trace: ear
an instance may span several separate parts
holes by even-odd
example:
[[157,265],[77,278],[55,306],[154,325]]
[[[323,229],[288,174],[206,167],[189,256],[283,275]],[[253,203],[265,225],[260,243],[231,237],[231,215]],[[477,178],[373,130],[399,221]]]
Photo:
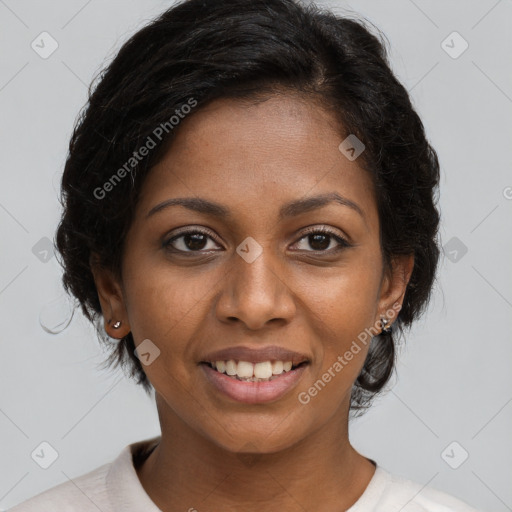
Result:
[[[112,338],[121,339],[130,332],[130,328],[123,295],[121,285],[110,270],[102,266],[98,254],[92,251],[89,259],[89,263],[94,279],[103,315],[105,331]],[[120,320],[121,325],[118,329],[114,329],[113,325]]]
[[390,321],[390,325],[392,324],[402,306],[405,294],[414,266],[414,254],[408,255],[397,255],[392,258],[391,263],[391,267],[385,274],[382,281],[379,294],[379,301],[376,322],[382,317],[387,317]]

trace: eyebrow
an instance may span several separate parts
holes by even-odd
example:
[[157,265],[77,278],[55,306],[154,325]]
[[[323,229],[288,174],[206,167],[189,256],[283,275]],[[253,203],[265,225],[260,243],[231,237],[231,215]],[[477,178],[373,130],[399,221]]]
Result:
[[[314,196],[310,196],[289,202],[283,205],[279,211],[279,221],[320,208],[332,203],[336,203],[350,208],[355,211],[366,221],[366,218],[362,209],[354,202],[349,199],[342,196],[335,192],[331,192]],[[146,219],[157,213],[169,207],[177,205],[196,212],[225,219],[232,218],[233,216],[229,209],[218,203],[203,198],[190,197],[174,198],[163,201],[155,206],[147,213]]]

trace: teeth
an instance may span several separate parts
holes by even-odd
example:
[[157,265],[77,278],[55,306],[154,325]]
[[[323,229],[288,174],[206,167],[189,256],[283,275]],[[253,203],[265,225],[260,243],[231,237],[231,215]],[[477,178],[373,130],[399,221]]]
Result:
[[257,381],[260,380],[270,380],[275,377],[280,375],[284,372],[289,372],[292,368],[292,361],[268,361],[256,363],[252,363],[247,361],[241,361],[229,360],[227,361],[216,361],[211,363],[212,367],[221,373],[243,380]]
[[228,360],[230,361],[226,361],[225,365],[226,367],[226,371],[227,375],[233,376],[236,375],[237,371],[237,365],[235,361],[233,360]]
[[254,364],[254,377],[261,379],[266,379],[271,377],[273,373],[272,370],[272,365],[270,361],[266,361],[268,362],[262,362]]
[[274,361],[272,364],[272,372],[274,375],[278,375],[282,373],[284,368],[283,362],[281,361]]
[[236,373],[239,377],[244,378],[249,378],[253,377],[254,371],[254,366],[252,363],[244,361],[239,361],[237,367],[237,369]]

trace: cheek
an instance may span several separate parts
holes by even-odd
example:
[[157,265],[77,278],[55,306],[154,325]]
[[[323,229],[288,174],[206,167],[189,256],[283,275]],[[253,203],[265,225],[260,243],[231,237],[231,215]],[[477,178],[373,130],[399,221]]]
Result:
[[314,345],[311,375],[298,392],[298,398],[301,404],[312,404],[319,422],[325,421],[335,411],[348,405],[350,391],[362,368],[368,352],[371,338],[364,330],[373,324],[374,307],[372,283],[359,280],[357,290],[353,289],[351,280],[339,279],[336,283],[336,290],[325,291],[319,299],[314,313],[316,325],[314,329],[319,343]]
[[314,275],[303,276],[302,281],[304,285],[302,293],[304,298],[304,302],[326,326],[330,327],[332,333],[337,340],[345,340],[348,334],[356,335],[374,322],[378,300],[378,294],[381,276],[379,263],[373,258],[368,258],[358,252],[347,264],[334,269],[327,277],[320,278]]
[[347,264],[338,268],[327,278],[322,280],[306,278],[302,282],[310,284],[303,288],[306,306],[310,308],[309,317],[320,342],[314,345],[314,355],[315,363],[312,369],[312,380],[305,392],[312,397],[316,397],[315,402],[327,411],[332,409],[332,403],[341,403],[345,398],[362,367],[368,351],[371,337],[365,330],[374,325],[377,308],[377,302],[381,273],[378,259],[358,253],[357,257],[347,260]]
[[148,339],[157,346],[160,351],[158,365],[153,365],[143,368],[151,379],[155,373],[170,372],[174,374],[187,371],[183,366],[183,361],[191,360],[188,351],[196,330],[204,315],[204,293],[205,279],[191,281],[163,266],[144,266],[139,259],[139,267],[125,279],[126,307],[132,333],[136,347],[144,340]]
[[[162,250],[152,248],[146,240],[142,239],[139,243],[132,242],[134,247],[148,247],[147,249],[133,250],[126,257],[124,268],[124,283],[126,298],[126,307],[135,340],[140,340],[152,334],[157,338],[165,337],[167,332],[174,335],[189,323],[188,318],[194,315],[195,310],[200,308],[201,301],[208,279],[206,273],[199,273],[197,268],[183,268],[170,264]],[[197,286],[202,280],[203,286]]]

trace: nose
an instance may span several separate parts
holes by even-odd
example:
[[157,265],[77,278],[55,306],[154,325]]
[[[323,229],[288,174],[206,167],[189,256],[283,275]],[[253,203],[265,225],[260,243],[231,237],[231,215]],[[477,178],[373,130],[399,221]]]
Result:
[[216,304],[216,314],[218,319],[223,322],[241,322],[250,330],[262,329],[271,323],[280,323],[284,324],[289,323],[296,311],[295,303],[289,281],[289,277],[283,272],[282,265],[276,264],[269,249],[264,249],[258,258],[250,263],[235,253],[233,257],[234,261],[232,267],[225,277],[224,285]]

